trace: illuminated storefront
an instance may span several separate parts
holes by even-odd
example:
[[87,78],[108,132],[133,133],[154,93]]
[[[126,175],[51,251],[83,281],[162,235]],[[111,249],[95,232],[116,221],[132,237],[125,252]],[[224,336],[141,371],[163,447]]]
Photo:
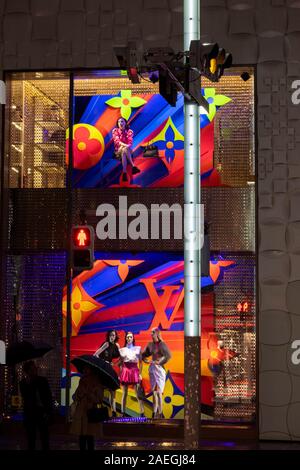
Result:
[[[72,189],[72,221],[79,223],[82,211],[90,224],[96,226],[96,209],[99,203],[116,201],[120,194],[147,205],[152,202],[179,202],[182,206],[184,125],[183,116],[183,98],[179,93],[176,107],[170,107],[158,91],[158,84],[150,82],[148,75],[138,84],[133,85],[121,70],[105,70],[71,75],[66,72],[15,73],[7,76],[8,97],[5,126],[5,159],[4,186],[7,190],[8,211],[7,250],[5,257],[4,309],[6,314],[5,339],[32,339],[48,341],[55,349],[41,361],[41,366],[50,378],[58,407],[65,404],[66,290],[65,286],[69,192],[70,182]],[[210,113],[201,110],[201,170],[202,200],[209,229],[211,252],[209,270],[202,278],[201,397],[202,422],[241,423],[256,423],[256,225],[254,72],[248,68],[233,68],[217,85],[202,80],[203,93],[210,104]],[[94,353],[104,340],[107,330],[117,329],[123,345],[125,331],[133,331],[137,344],[145,347],[150,338],[150,328],[159,326],[173,356],[167,367],[167,378],[164,396],[164,418],[182,420],[184,412],[183,301],[183,249],[180,240],[155,240],[131,240],[96,241],[94,269],[74,275],[71,303],[72,333],[70,341],[71,358],[79,354]],[[134,133],[133,146],[134,165],[141,171],[135,175],[129,168],[127,180],[123,180],[121,162],[115,158],[112,131],[120,115],[127,119]],[[151,416],[152,395],[149,385],[147,365],[143,368],[143,380],[147,418]],[[73,170],[68,172],[68,145],[70,122],[70,102],[73,103]],[[12,409],[8,398],[14,388],[14,378],[6,374],[6,410]],[[138,405],[130,391],[127,414],[134,417],[138,414]],[[153,157],[144,156],[146,145],[157,145],[158,155]],[[78,381],[78,374],[72,369],[71,396]],[[246,70],[248,74],[247,81],[240,77]],[[119,407],[121,397],[118,391],[117,402]]]

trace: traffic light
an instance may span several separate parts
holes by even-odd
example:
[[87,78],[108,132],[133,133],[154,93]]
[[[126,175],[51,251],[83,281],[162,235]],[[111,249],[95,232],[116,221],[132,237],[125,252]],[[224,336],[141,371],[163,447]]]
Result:
[[209,112],[209,104],[206,100],[202,94],[201,87],[201,82],[199,74],[199,72],[194,69],[190,69],[189,74],[189,87],[188,91],[192,101],[201,106],[208,112]]
[[191,67],[197,68],[200,72],[209,71],[210,66],[213,64],[218,55],[219,47],[217,43],[203,43],[199,40],[191,40],[190,46],[189,63]]
[[128,77],[133,84],[137,84],[141,81],[138,70],[136,67],[129,67],[127,71]]
[[169,72],[173,71],[174,61],[176,57],[175,53],[173,49],[169,47],[156,47],[154,48],[149,48],[145,54],[144,53],[144,58],[147,63],[152,65],[149,67],[155,66],[156,70],[151,73],[149,78],[152,83],[156,83],[157,80],[159,80],[159,92],[164,98],[171,106],[176,106],[177,98],[177,93],[178,89],[176,85]]
[[93,268],[94,262],[94,230],[92,226],[86,225],[80,225],[72,227],[72,244],[71,263],[72,269],[77,270],[89,270]]
[[190,51],[189,60],[190,66],[198,69],[201,75],[205,76],[208,79],[213,82],[218,82],[221,77],[224,73],[224,69],[231,67],[232,63],[232,55],[226,52],[224,48],[219,48],[219,45],[216,43],[202,43],[198,40],[193,40],[190,44]]
[[232,65],[232,54],[230,53],[226,53],[226,52],[224,48],[220,48],[216,59],[216,66],[214,70],[213,76],[216,79],[211,81],[218,81],[224,73],[224,69],[226,68],[230,68]]
[[159,73],[159,92],[163,97],[170,105],[171,106],[176,106],[177,98],[177,87],[176,85],[170,77],[167,71],[165,70],[160,70]]
[[127,70],[128,77],[133,84],[137,84],[141,82],[138,67],[138,55],[136,46],[135,42],[129,42],[127,46],[118,46],[114,47],[114,52],[117,59],[119,63],[121,69]]

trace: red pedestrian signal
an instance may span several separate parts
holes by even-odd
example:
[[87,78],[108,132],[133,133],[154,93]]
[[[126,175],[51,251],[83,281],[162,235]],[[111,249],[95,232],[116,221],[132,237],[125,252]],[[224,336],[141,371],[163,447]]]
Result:
[[73,230],[73,243],[75,247],[90,247],[91,237],[90,227],[83,226],[85,227],[74,227]]
[[241,302],[240,301],[237,305],[237,309],[239,313],[243,312],[245,313],[246,311],[246,313],[250,311],[250,306],[249,302],[245,301]]
[[80,226],[74,226],[72,229],[72,250],[71,263],[72,269],[79,271],[80,270],[89,270],[93,268],[94,262],[94,231],[93,227],[86,225]]

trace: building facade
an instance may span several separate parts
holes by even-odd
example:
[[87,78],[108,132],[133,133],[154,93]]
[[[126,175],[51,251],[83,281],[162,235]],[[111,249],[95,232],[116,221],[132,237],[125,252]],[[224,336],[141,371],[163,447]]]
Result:
[[[300,407],[298,397],[300,390],[300,367],[297,356],[297,343],[300,339],[300,321],[298,305],[298,293],[300,282],[300,265],[298,236],[300,224],[300,106],[292,102],[293,83],[300,78],[300,54],[298,45],[300,36],[300,1],[294,0],[201,0],[201,38],[206,41],[215,41],[233,53],[234,64],[256,67],[256,98],[257,102],[256,123],[257,155],[257,216],[258,238],[257,252],[258,270],[258,308],[259,436],[263,439],[277,439],[296,440],[300,438]],[[113,0],[56,0],[50,3],[39,0],[13,0],[0,3],[0,13],[2,21],[0,63],[2,71],[58,70],[69,69],[118,67],[112,47],[134,39],[145,48],[165,44],[179,51],[182,47],[182,2],[178,0],[136,0],[128,2]],[[3,182],[6,176],[5,155],[2,155]],[[3,191],[2,207],[6,207],[7,193]],[[2,125],[2,142],[6,139]],[[4,241],[7,234],[2,233]]]

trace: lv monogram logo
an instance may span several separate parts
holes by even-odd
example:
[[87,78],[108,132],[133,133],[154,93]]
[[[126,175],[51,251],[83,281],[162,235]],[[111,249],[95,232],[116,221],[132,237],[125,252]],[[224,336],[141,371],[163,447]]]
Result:
[[[184,288],[182,288],[172,312],[170,318],[167,317],[166,311],[171,297],[174,292],[179,290],[180,286],[176,285],[164,286],[162,288],[163,294],[159,295],[154,285],[157,282],[156,279],[149,279],[140,279],[140,282],[144,284],[149,296],[153,306],[155,313],[149,329],[150,330],[155,327],[161,326],[164,330],[168,330],[172,324],[180,306],[184,296]],[[182,285],[183,284],[184,280],[181,280]]]

